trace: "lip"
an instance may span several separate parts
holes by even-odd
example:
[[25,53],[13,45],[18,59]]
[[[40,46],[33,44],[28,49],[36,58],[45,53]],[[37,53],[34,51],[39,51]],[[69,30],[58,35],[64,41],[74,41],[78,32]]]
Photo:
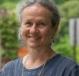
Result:
[[37,41],[41,38],[39,37],[33,36],[29,36],[28,39],[30,39],[32,41]]

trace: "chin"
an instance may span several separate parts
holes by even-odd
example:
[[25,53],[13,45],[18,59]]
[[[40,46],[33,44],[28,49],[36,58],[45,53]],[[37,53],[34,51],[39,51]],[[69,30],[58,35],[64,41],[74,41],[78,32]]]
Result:
[[40,46],[39,44],[30,43],[29,42],[28,47],[32,48],[36,48]]

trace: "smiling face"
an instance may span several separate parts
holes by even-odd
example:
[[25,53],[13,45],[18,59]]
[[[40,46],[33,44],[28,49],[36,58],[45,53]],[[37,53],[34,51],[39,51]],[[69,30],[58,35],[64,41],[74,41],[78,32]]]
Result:
[[21,14],[21,22],[20,31],[22,38],[23,41],[26,47],[34,48],[41,47],[45,47],[43,48],[48,47],[49,47],[49,46],[51,43],[51,41],[56,31],[55,26],[53,29],[51,22],[51,15],[52,15],[50,11],[42,6],[38,4],[34,4],[34,5],[29,6],[25,8],[24,9]]

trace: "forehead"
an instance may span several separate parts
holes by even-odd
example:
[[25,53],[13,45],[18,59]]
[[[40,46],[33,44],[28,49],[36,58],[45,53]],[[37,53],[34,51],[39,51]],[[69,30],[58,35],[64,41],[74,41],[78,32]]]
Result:
[[32,16],[37,17],[37,16],[41,17],[50,18],[52,14],[48,9],[43,6],[39,4],[34,4],[25,8],[24,9],[21,14],[22,15],[20,16],[25,18],[29,16],[31,17]]

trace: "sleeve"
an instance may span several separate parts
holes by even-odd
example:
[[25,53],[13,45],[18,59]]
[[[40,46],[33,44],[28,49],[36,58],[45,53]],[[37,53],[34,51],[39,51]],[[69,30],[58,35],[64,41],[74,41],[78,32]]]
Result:
[[79,66],[77,65],[70,71],[69,76],[79,76]]
[[13,76],[13,62],[12,61],[4,65],[0,72],[1,75],[0,76]]
[[0,76],[2,76],[2,73],[0,68]]
[[64,58],[63,62],[62,60],[61,62],[57,68],[56,76],[79,76],[79,65],[77,64],[73,61],[67,58]]

